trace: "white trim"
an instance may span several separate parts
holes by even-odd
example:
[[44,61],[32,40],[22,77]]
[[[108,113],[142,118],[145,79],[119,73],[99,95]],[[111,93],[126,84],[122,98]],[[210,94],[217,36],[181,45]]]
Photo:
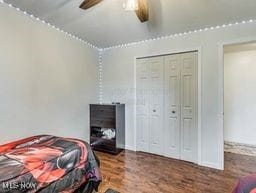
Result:
[[256,40],[256,36],[251,36],[253,37],[242,38],[231,41],[223,42],[218,43],[218,53],[219,57],[218,66],[219,77],[218,82],[219,94],[218,98],[219,102],[219,117],[218,115],[219,121],[219,139],[218,148],[220,152],[218,157],[219,163],[217,168],[224,170],[224,46],[235,44],[246,43],[255,42]]
[[133,146],[126,145],[125,148],[127,150],[136,151],[136,148]]
[[[219,127],[220,131],[216,133],[220,134],[219,135],[218,140],[219,138],[219,142],[217,143],[219,151],[220,149],[221,151],[218,156],[218,161],[219,169],[224,170],[224,128],[224,106],[224,101],[223,97],[224,95],[220,96],[218,97],[220,97],[219,108],[220,110],[218,116],[219,123]],[[220,46],[218,52],[219,56],[218,60],[219,60],[218,70],[219,74],[218,79],[218,84],[220,85],[223,84],[224,86],[224,71],[223,66],[221,66],[219,65],[224,63],[223,49],[223,45],[221,48]],[[219,89],[219,93],[224,93],[223,86],[221,88],[219,85],[218,89]]]
[[136,130],[137,122],[136,116],[137,112],[137,96],[136,98],[137,94],[137,86],[136,75],[137,77],[136,73],[137,73],[136,67],[136,63],[137,57],[134,57],[134,81],[133,79],[134,83],[134,101],[135,99],[134,104],[134,129],[135,127],[134,134],[134,146],[133,148],[136,152],[137,150],[137,128]]
[[219,167],[221,166],[218,164],[206,161],[203,161],[201,165],[202,166],[216,169],[223,170]]
[[122,149],[126,149],[126,146],[123,144],[117,144],[117,147]]
[[225,152],[229,152],[237,154],[252,156],[256,157],[256,145],[247,144],[234,142],[228,141],[224,141],[224,150]]
[[197,85],[198,93],[197,95],[198,99],[198,118],[197,116],[198,120],[198,152],[198,165],[201,165],[202,163],[202,48],[201,46],[197,48],[198,54],[198,68],[197,66],[198,72],[197,76],[198,80],[198,87]]
[[[202,48],[200,45],[199,47],[191,48],[178,49],[174,50],[170,50],[164,53],[162,52],[155,52],[149,55],[139,56],[134,56],[134,66],[135,80],[134,78],[135,84],[135,91],[136,89],[136,64],[137,58],[151,57],[163,55],[177,54],[180,53],[197,51],[198,55],[198,65],[197,69],[198,71],[197,75],[198,81],[198,116],[197,114],[198,118],[198,145],[197,154],[198,152],[197,163],[198,165],[202,165],[202,138],[201,134],[202,128],[202,103],[202,59]],[[135,125],[135,135],[137,134],[136,121],[136,111],[134,115]],[[136,108],[136,100],[137,102],[136,94],[135,96],[135,110]],[[135,145],[137,151],[137,140],[136,138]],[[213,166],[215,167],[213,168],[219,168],[217,167]]]

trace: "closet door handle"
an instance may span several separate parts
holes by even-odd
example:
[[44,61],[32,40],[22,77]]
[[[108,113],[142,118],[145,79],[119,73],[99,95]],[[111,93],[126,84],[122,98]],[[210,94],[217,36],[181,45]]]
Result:
[[171,112],[174,114],[177,112],[173,111]]
[[153,111],[154,112],[156,112],[155,108]]

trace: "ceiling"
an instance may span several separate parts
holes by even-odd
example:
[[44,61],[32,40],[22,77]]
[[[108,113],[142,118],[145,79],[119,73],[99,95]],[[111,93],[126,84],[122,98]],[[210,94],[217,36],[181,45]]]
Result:
[[83,0],[5,0],[6,3],[9,3],[52,24],[101,48],[147,39],[160,36],[183,32],[200,28],[225,24],[232,22],[247,20],[252,19],[256,19],[256,0],[148,0],[149,4],[149,22],[141,23],[134,12],[130,11],[124,11],[123,6],[123,0],[106,0],[92,8],[85,11],[78,8]]

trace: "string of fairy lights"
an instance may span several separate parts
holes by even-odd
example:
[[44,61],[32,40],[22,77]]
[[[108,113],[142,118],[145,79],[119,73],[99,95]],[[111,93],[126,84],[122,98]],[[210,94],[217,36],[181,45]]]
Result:
[[178,33],[167,35],[163,35],[165,36],[158,37],[142,40],[135,42],[128,43],[116,45],[104,48],[103,47],[103,51],[109,50],[109,49],[125,47],[131,46],[135,45],[152,41],[167,39],[184,36],[187,35],[194,33],[205,32],[205,31],[214,30],[222,28],[232,27],[232,26],[244,24],[255,23],[256,21],[256,20],[251,19],[249,20],[244,21],[240,22],[237,22],[226,24],[209,27],[193,30],[187,31],[182,33]]
[[16,7],[11,4],[9,4],[3,0],[0,0],[0,3],[3,3],[8,5],[8,6],[13,8],[20,12],[45,24],[59,31],[64,33],[69,36],[86,44],[96,49],[100,52],[101,51],[102,52],[110,49],[123,47],[132,46],[138,44],[164,39],[173,38],[181,36],[184,36],[189,34],[202,32],[212,30],[229,27],[237,25],[252,23],[255,23],[256,21],[256,20],[253,19],[241,21],[242,22],[237,22],[226,24],[209,27],[198,29],[188,31],[180,33],[178,33],[156,37],[148,39],[138,41],[134,42],[127,43],[116,45],[111,46],[103,48],[100,48],[87,41],[68,32],[66,32],[58,27],[35,16],[25,11],[20,9],[21,8]]
[[99,56],[98,63],[98,67],[99,73],[98,71],[99,75],[99,103],[101,104],[103,100],[102,97],[103,93],[102,82],[102,77],[103,79],[102,75],[103,75],[102,69],[103,71],[102,67],[103,68],[102,64],[103,66],[102,53],[102,49],[99,49]]

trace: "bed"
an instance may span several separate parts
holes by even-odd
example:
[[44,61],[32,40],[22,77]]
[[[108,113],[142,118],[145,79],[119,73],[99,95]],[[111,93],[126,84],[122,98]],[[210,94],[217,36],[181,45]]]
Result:
[[234,193],[256,193],[256,174],[248,176],[247,176],[240,179],[237,184],[233,192]]
[[99,161],[87,143],[81,140],[69,138],[65,138],[47,135],[40,135],[31,137],[16,141],[0,146],[0,193],[20,193],[24,192],[31,193],[39,192],[38,193],[89,193],[96,191],[101,181],[101,176],[99,168]]

